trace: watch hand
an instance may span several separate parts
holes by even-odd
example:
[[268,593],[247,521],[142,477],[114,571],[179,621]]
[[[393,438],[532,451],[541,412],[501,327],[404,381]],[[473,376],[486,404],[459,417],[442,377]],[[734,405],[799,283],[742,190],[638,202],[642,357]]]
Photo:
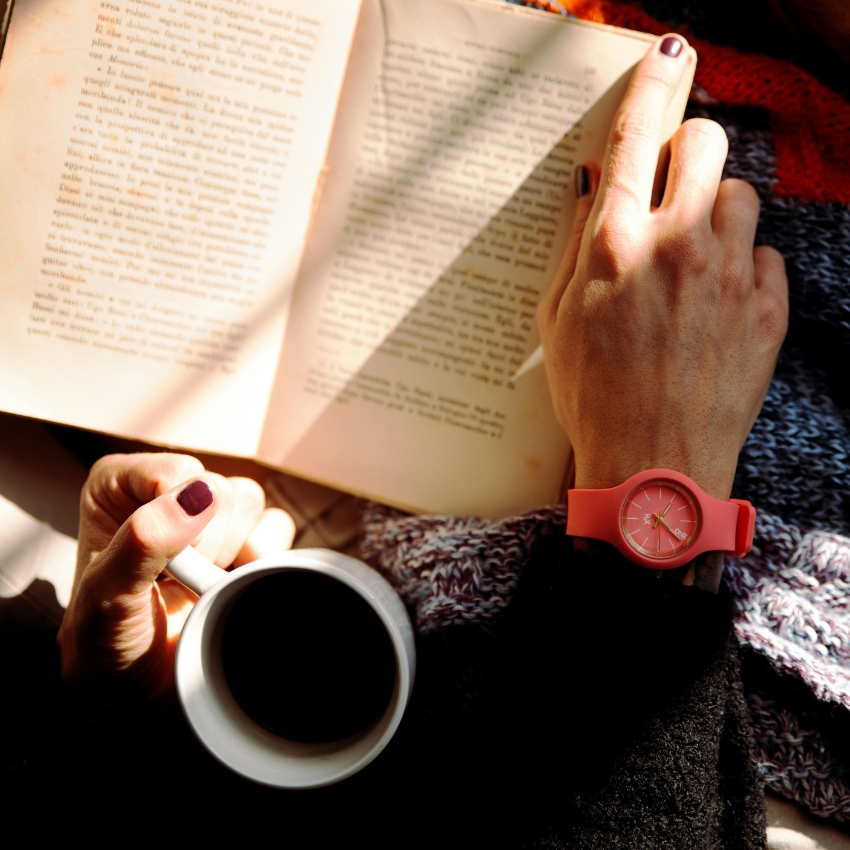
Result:
[[659,516],[659,519],[663,518],[669,510],[672,505],[674,500],[675,500],[675,493],[669,504]]
[[664,520],[663,515],[659,516],[660,524],[664,526],[672,535],[678,539],[678,537]]

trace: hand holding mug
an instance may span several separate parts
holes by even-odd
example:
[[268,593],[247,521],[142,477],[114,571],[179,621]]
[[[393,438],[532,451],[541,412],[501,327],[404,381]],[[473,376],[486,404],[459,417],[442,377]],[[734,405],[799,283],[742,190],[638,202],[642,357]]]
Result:
[[[262,489],[253,481],[209,474],[195,458],[165,453],[109,456],[94,466],[82,493],[77,575],[59,637],[64,681],[99,685],[108,692],[153,701],[171,696],[177,690],[188,721],[204,745],[224,764],[254,781],[285,788],[317,787],[341,780],[364,767],[381,752],[397,730],[413,687],[415,656],[412,627],[404,605],[386,580],[361,561],[325,549],[288,552],[295,526],[284,511],[264,508]],[[242,568],[225,572],[231,563]]]
[[247,563],[267,553],[289,548],[294,535],[294,522],[280,509],[266,509],[263,491],[256,482],[245,478],[227,478],[205,471],[199,460],[186,455],[163,453],[106,456],[95,464],[81,493],[78,559],[72,594],[59,634],[63,680],[68,684],[93,683],[149,701],[174,694],[174,653],[181,626],[196,597],[176,581],[159,579],[169,560],[193,543],[203,555],[220,568]]

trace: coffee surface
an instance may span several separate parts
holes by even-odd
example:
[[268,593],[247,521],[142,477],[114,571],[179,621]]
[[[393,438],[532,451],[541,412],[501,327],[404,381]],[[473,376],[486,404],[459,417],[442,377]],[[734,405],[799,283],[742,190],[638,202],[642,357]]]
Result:
[[252,719],[276,735],[295,741],[313,743],[339,740],[367,728],[385,712],[392,694],[396,670],[392,643],[380,618],[359,594],[335,579],[319,573],[295,570],[272,574],[251,584],[236,600],[224,625],[222,636],[222,661],[225,678],[237,702]]

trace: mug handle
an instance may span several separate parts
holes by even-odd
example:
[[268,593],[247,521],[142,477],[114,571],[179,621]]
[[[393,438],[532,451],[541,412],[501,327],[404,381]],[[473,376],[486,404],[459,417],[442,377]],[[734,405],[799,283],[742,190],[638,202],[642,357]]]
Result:
[[196,551],[193,547],[189,546],[169,561],[166,568],[167,572],[175,579],[192,591],[200,596],[214,585],[227,576],[226,572],[218,567]]

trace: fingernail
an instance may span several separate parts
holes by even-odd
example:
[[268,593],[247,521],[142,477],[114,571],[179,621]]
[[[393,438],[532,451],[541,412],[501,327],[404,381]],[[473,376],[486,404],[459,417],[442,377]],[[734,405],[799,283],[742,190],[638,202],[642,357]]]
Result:
[[575,187],[577,199],[581,199],[590,193],[590,175],[588,169],[583,165],[579,165],[575,171]]
[[674,36],[667,36],[662,42],[660,46],[660,52],[665,55],[676,59],[680,54],[684,45],[681,40]]
[[214,501],[213,493],[207,484],[201,480],[197,480],[185,488],[177,497],[177,501],[186,514],[192,517],[197,516],[209,507]]

